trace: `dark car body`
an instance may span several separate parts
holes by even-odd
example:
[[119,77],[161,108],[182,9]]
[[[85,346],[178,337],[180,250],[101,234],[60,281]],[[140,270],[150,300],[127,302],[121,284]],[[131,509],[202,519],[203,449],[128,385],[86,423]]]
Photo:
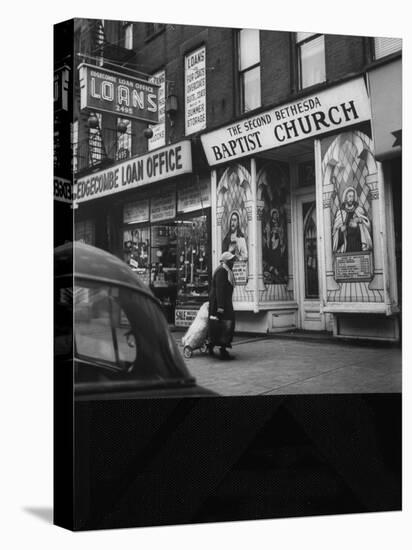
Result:
[[75,242],[63,245],[55,249],[54,281],[55,317],[55,361],[57,368],[73,368],[75,397],[79,400],[95,398],[102,399],[148,397],[168,397],[214,395],[211,391],[198,386],[188,370],[171,334],[159,302],[131,269],[119,259],[109,253],[84,243]]

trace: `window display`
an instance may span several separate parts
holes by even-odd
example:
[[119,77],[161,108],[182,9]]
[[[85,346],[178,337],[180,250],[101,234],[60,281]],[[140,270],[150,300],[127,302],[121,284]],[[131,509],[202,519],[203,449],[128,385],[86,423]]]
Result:
[[178,297],[202,297],[207,299],[209,287],[208,244],[207,216],[203,215],[185,220],[178,221],[177,241],[178,247]]
[[123,233],[123,248],[124,260],[139,276],[145,284],[149,285],[150,281],[150,275],[149,252],[150,251],[149,242],[150,229],[149,226],[144,226],[131,229],[125,229]]

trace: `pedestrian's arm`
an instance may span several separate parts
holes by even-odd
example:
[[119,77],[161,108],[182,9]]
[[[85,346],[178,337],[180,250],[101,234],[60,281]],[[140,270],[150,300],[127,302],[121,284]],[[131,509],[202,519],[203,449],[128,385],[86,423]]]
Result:
[[227,273],[223,269],[216,272],[216,295],[217,309],[222,311],[224,311],[225,297],[225,291],[227,279]]

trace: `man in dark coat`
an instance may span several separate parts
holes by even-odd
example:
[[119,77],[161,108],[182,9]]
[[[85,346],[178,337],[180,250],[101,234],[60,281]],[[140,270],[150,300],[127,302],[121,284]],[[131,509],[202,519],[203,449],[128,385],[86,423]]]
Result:
[[[224,360],[234,359],[227,351],[226,347],[231,347],[235,325],[235,316],[232,299],[233,291],[235,283],[232,269],[236,256],[230,252],[226,251],[221,256],[220,261],[220,265],[213,274],[209,299],[209,315],[212,324],[215,318],[222,322],[220,325],[224,335],[220,334],[221,340],[218,340],[217,335],[210,331],[210,336],[209,353],[214,356],[214,345],[220,345],[220,358]],[[224,340],[224,345],[221,341]]]

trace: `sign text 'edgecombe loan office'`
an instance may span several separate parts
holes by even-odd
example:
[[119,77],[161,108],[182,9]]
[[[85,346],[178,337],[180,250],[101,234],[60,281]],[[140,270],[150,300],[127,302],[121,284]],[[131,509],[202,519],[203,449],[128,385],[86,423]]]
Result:
[[78,203],[116,193],[125,190],[134,188],[157,181],[192,172],[192,165],[190,141],[185,140],[175,144],[135,158],[129,159],[110,168],[80,179],[74,185],[72,199]]
[[300,100],[290,103],[201,136],[202,142],[209,165],[216,165],[238,158],[285,145],[304,139],[362,122],[370,119],[370,106],[365,84],[362,77],[326,90]]

